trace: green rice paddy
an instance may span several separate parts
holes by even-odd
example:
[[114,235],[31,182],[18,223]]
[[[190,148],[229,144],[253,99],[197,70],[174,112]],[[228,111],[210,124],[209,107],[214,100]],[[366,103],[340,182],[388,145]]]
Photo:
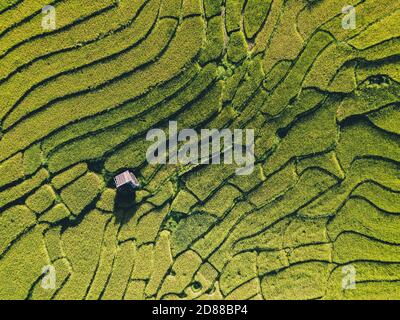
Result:
[[[93,0],[0,0],[0,299],[337,299],[400,299],[400,4],[398,0]],[[146,133],[153,128],[167,129],[169,121],[178,121],[179,128],[254,129],[256,164],[251,176],[237,176],[233,165],[150,165],[146,160]],[[113,177],[126,169],[134,172],[142,185],[133,198],[122,198],[116,193]],[[58,24],[56,30],[42,30],[43,6],[54,5]],[[350,4],[356,8],[356,29],[342,28],[342,8]],[[43,266],[53,266],[57,276],[53,288],[43,288]],[[342,287],[349,266],[355,270],[355,288]]]

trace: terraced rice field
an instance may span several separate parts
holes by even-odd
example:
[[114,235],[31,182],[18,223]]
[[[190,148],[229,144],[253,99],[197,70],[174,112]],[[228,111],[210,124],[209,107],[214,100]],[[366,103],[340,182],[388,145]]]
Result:
[[[400,299],[400,4],[398,0],[88,0],[0,0],[0,299]],[[237,176],[232,165],[148,165],[146,133],[153,128],[167,128],[170,120],[177,121],[180,128],[255,129],[255,170],[250,176]],[[112,177],[127,169],[134,171],[142,186],[131,201],[118,198]],[[42,9],[46,4],[56,7],[57,29],[42,30]],[[356,8],[357,28],[344,30],[342,8],[350,4]],[[44,288],[42,267],[52,265],[56,273],[55,287]],[[342,287],[349,269],[355,272],[355,288]]]

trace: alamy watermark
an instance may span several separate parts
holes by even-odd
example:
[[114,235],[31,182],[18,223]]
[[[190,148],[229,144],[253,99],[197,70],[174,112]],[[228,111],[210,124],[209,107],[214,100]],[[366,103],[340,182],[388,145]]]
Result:
[[56,272],[55,267],[51,265],[47,265],[42,268],[42,273],[43,277],[41,283],[41,287],[46,290],[54,290],[56,287]]
[[42,29],[47,31],[51,31],[56,29],[57,28],[56,21],[56,11],[55,7],[50,5],[46,5],[46,6],[42,8],[42,16],[43,14],[42,21]]
[[165,131],[161,129],[152,129],[147,133],[146,140],[155,142],[148,149],[146,155],[148,163],[153,164],[181,164],[186,165],[191,164],[195,165],[200,164],[231,164],[235,163],[238,167],[235,171],[237,175],[248,175],[253,172],[255,159],[254,152],[254,129],[224,129],[220,130],[214,129],[201,129],[200,134],[193,129],[185,129],[178,131],[178,124],[174,121],[170,121],[168,131],[168,139]]
[[352,30],[356,29],[356,11],[355,7],[349,5],[342,8],[342,13],[346,15],[342,18],[342,28],[346,30]]
[[342,267],[342,272],[343,276],[342,281],[342,288],[343,290],[356,289],[356,268],[352,265],[347,265]]

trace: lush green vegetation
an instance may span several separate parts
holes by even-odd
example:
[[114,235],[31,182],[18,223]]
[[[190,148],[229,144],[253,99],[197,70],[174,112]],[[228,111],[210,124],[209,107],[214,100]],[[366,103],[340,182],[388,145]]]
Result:
[[[82,5],[82,1],[0,0],[0,299],[400,299],[400,136],[399,0],[353,0],[356,11],[356,29],[342,28],[344,0],[93,0]],[[179,128],[255,129],[255,165],[253,173],[243,177],[235,174],[236,165],[149,165],[145,156],[151,142],[146,141],[146,133],[153,128],[167,129],[170,121],[177,121]],[[127,169],[135,173],[142,186],[132,195],[122,194],[115,189],[113,176]],[[42,7],[54,4],[57,14],[57,29],[42,31]],[[52,265],[56,272],[55,288],[42,288],[43,267]],[[356,290],[342,288],[345,266],[355,269]]]

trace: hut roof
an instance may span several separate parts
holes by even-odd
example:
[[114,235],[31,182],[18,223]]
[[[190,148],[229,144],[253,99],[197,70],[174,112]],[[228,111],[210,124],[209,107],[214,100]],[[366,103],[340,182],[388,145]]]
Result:
[[133,173],[127,170],[127,171],[124,172],[116,176],[115,177],[114,179],[116,187],[119,188],[127,184],[131,184],[131,185],[134,189],[139,187],[140,185],[138,180]]

